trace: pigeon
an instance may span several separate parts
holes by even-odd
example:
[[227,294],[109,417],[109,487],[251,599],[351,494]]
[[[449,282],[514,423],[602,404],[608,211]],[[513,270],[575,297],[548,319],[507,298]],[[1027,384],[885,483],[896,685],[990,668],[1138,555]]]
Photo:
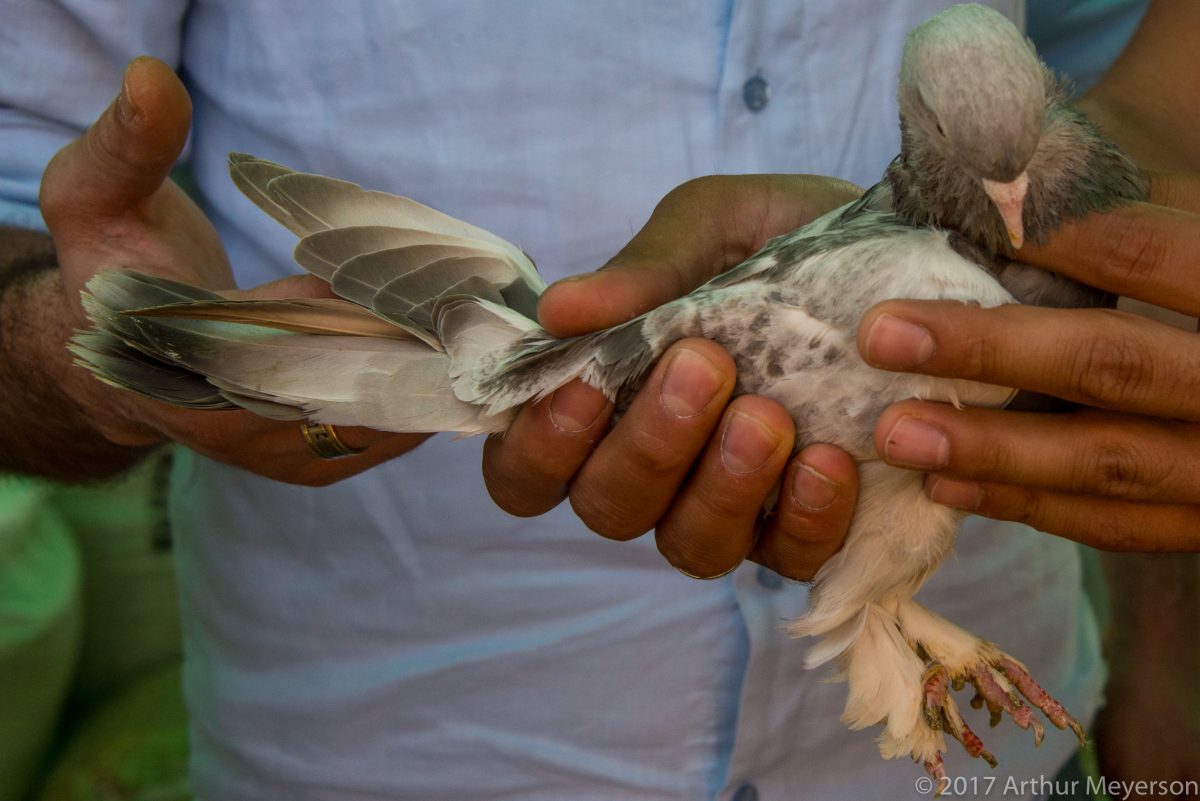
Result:
[[537,300],[545,285],[525,252],[490,233],[413,201],[239,154],[230,155],[231,178],[247,197],[300,237],[294,255],[301,267],[327,281],[338,298],[230,301],[203,289],[126,270],[100,272],[82,297],[94,328],[77,334],[71,346],[78,360],[104,381],[179,405],[205,409],[245,408],[269,418],[367,426],[388,431],[502,435],[520,407],[580,377],[624,409],[663,350],[682,337],[705,336],[727,347],[739,369],[736,391],[773,397],[791,411],[797,426],[797,450],[812,442],[833,442],[860,464],[861,495],[845,544],[816,574],[806,614],[787,625],[791,635],[819,638],[805,656],[809,668],[833,662],[849,688],[844,720],[853,729],[881,726],[877,742],[883,758],[910,757],[942,781],[948,735],[972,756],[996,763],[965,719],[951,691],[973,685],[975,708],[988,707],[993,726],[1005,716],[1043,740],[1042,716],[1085,741],[1083,729],[1016,658],[922,606],[912,597],[952,548],[962,513],[934,503],[924,493],[922,475],[883,463],[873,446],[874,423],[889,404],[912,398],[994,408],[1014,402],[1014,389],[966,380],[887,372],[866,365],[856,350],[856,329],[866,309],[893,298],[955,300],[988,308],[1015,302],[1091,307],[1112,302],[1106,294],[1011,259],[1025,241],[1042,242],[1061,222],[1146,197],[1146,182],[1136,166],[1068,101],[1067,85],[1040,62],[1031,44],[1005,17],[983,6],[962,4],[923,22],[907,38],[899,79],[901,150],[880,182],[851,203],[766,244],[757,254],[686,295],[614,327],[572,338],[555,338],[536,323]]

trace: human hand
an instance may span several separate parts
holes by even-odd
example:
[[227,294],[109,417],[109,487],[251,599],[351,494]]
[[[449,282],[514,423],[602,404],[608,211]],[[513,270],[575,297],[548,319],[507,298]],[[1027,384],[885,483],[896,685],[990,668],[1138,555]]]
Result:
[[[99,268],[129,268],[226,292],[230,297],[296,297],[329,295],[323,282],[309,277],[291,278],[245,292],[234,290],[232,275],[218,236],[200,209],[167,177],[186,140],[190,119],[190,100],[174,73],[160,61],[141,57],[128,65],[121,95],[83,135],[59,152],[48,166],[41,186],[41,207],[56,247],[63,290],[80,327],[88,324],[79,303],[79,292]],[[366,448],[362,454],[336,460],[320,460],[309,450],[297,423],[274,422],[245,411],[212,412],[182,409],[102,385],[79,368],[68,390],[98,431],[114,444],[131,447],[150,445],[170,438],[215,459],[276,479],[303,484],[327,484],[367,469],[417,446],[426,436],[387,434],[361,428],[338,428],[338,435],[349,448]]]
[[[926,490],[934,500],[985,516],[1018,521],[1107,550],[1200,550],[1200,336],[1144,318],[1111,310],[1061,310],[1012,305],[986,310],[950,302],[890,301],[867,313],[859,330],[859,348],[868,362],[881,368],[971,379],[1035,391],[1086,405],[1065,415],[955,408],[916,400],[897,404],[881,415],[874,440],[881,456],[890,463],[930,472]],[[1022,248],[1021,258],[1095,286],[1191,315],[1200,314],[1200,284],[1193,260],[1200,248],[1200,178],[1192,174],[1153,174],[1150,200],[1064,225],[1046,246]]]
[[[585,525],[606,537],[627,541],[655,528],[657,545],[669,563],[695,578],[721,576],[748,558],[791,578],[807,579],[841,546],[857,494],[857,472],[848,454],[827,444],[810,445],[790,460],[795,435],[790,415],[778,402],[746,394],[730,400],[737,379],[734,361],[718,344],[702,339],[687,339],[668,348],[619,422],[609,430],[613,408],[599,392],[577,381],[523,409],[506,434],[486,443],[483,467],[489,490],[499,506],[516,515],[540,515],[567,497]],[[752,254],[769,238],[792,229],[857,196],[857,190],[844,182],[808,176],[740,176],[697,179],[669,193],[637,236],[600,271],[560,281],[546,290],[538,310],[542,325],[560,337],[607,328],[674,299]],[[773,516],[760,522],[761,507],[777,483],[781,488]]]

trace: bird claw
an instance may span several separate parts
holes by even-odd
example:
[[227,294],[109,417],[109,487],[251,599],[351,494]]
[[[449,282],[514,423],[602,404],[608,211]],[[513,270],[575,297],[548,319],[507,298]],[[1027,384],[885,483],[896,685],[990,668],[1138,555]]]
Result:
[[941,752],[935,754],[931,760],[925,760],[923,763],[924,768],[933,781],[933,794],[934,798],[940,797],[943,789],[946,785],[948,781]]
[[924,692],[924,709],[926,721],[935,731],[944,731],[960,743],[970,756],[983,759],[994,769],[998,764],[993,755],[985,749],[982,741],[970,728],[962,718],[955,703],[949,694],[948,690],[952,683],[957,684],[945,666],[936,663],[927,668],[923,678]]
[[1040,745],[1044,738],[1044,728],[1040,721],[1034,718],[1032,709],[1026,705],[1012,688],[1002,686],[999,672],[990,662],[980,661],[967,670],[967,677],[987,706],[991,715],[990,724],[995,727],[1006,711],[1017,727],[1033,731],[1035,745]]
[[[1013,686],[1032,704],[1040,710],[1060,730],[1069,728],[1074,732],[1082,748],[1087,746],[1087,738],[1081,725],[1064,707],[1033,679],[1026,669],[1009,656],[1002,653],[996,665]],[[1041,742],[1040,729],[1035,735],[1037,744]]]
[[[976,691],[969,704],[977,710],[985,706],[989,709],[991,726],[996,726],[1006,713],[1018,727],[1032,731],[1035,745],[1041,745],[1045,735],[1044,725],[1034,715],[1033,708],[1039,709],[1058,729],[1071,729],[1084,747],[1087,743],[1083,728],[1058,701],[1036,682],[1025,668],[1006,654],[995,652],[962,670],[953,673],[943,664],[931,661],[922,678],[924,719],[931,729],[947,733],[961,744],[970,756],[982,759],[995,769],[997,761],[984,747],[982,741],[963,720],[949,690],[962,688],[969,682]],[[925,769],[936,779],[938,772],[945,775],[940,752],[935,761],[924,760]]]

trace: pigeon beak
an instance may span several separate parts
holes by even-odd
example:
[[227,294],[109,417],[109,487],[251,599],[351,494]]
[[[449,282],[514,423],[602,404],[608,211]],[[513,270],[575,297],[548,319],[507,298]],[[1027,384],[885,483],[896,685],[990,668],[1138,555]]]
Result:
[[983,188],[998,210],[1005,225],[1013,248],[1018,251],[1024,243],[1024,232],[1022,219],[1023,205],[1028,189],[1028,175],[1023,171],[1017,178],[1010,182],[1006,183],[982,179]]

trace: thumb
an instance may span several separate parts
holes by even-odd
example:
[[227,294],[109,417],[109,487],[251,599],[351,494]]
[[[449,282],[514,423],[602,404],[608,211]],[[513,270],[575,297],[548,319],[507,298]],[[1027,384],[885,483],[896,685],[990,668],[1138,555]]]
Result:
[[163,183],[186,142],[191,116],[191,102],[181,82],[167,64],[145,55],[128,63],[119,95],[85,133],[56,154],[43,175],[40,197],[41,211],[56,241],[74,225],[89,227],[129,213],[146,211],[146,203]]
[[667,194],[635,237],[599,271],[564,279],[547,288],[539,303],[539,322],[555,336],[577,335],[618,324],[683,295],[699,285],[750,257],[770,238],[793,229],[858,196],[862,191],[843,181],[808,175],[744,175],[736,176],[711,176],[688,181]]

